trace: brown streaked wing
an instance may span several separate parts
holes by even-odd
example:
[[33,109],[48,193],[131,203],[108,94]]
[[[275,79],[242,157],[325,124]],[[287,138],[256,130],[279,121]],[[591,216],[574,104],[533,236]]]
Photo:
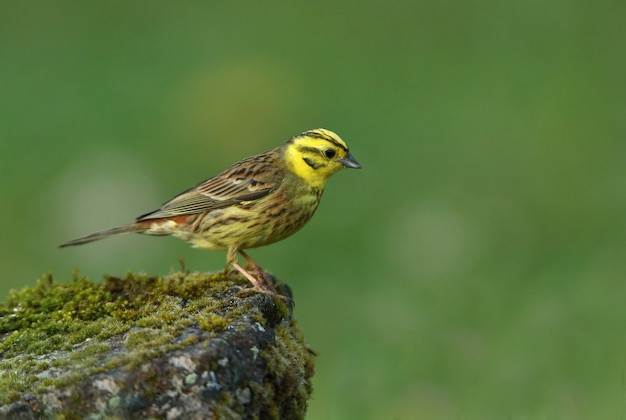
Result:
[[284,173],[279,161],[280,153],[276,148],[260,155],[244,159],[220,174],[201,183],[175,197],[162,205],[160,209],[138,217],[137,221],[203,213],[209,211],[234,205],[244,202],[257,200],[265,196],[277,188],[282,181]]

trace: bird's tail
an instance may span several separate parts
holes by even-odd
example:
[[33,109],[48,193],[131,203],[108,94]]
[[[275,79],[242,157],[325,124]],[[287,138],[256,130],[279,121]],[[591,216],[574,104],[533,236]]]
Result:
[[126,233],[138,232],[142,232],[146,230],[146,227],[136,223],[125,225],[101,231],[84,236],[62,244],[58,247],[64,247],[78,245],[106,238],[108,237]]

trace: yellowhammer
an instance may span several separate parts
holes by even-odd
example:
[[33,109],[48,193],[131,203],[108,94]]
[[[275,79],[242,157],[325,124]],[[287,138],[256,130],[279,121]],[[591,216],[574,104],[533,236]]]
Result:
[[[316,210],[328,178],[343,168],[362,168],[351,154],[345,142],[334,132],[324,129],[315,129],[296,135],[281,146],[239,161],[220,174],[201,183],[166,202],[160,209],[140,216],[132,223],[95,233],[64,243],[61,247],[82,244],[118,234],[133,232],[155,235],[171,235],[192,243],[194,247],[216,250],[227,250],[227,262],[244,275],[252,284],[254,289],[271,294],[276,294],[262,285],[266,280],[263,271],[243,250],[273,243],[292,235],[308,222]],[[254,268],[254,275],[242,267],[236,259],[239,252]]]

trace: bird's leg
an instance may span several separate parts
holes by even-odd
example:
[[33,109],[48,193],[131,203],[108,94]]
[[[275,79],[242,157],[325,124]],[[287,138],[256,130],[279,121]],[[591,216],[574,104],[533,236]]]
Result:
[[232,267],[234,267],[233,263],[231,262],[237,262],[237,248],[234,246],[230,246],[227,250],[227,255],[225,268],[223,274],[227,275],[232,271]]
[[238,251],[244,258],[247,262],[247,263],[251,265],[255,272],[256,276],[256,278],[265,283],[270,285],[272,284],[271,282],[266,275],[263,269],[248,255],[243,250],[239,249]]
[[237,260],[237,255],[240,251],[248,261],[252,261],[253,267],[255,271],[259,271],[259,269],[262,274],[262,271],[259,266],[250,259],[246,254],[242,252],[235,246],[229,246],[227,253],[227,263],[231,265],[245,277],[249,280],[253,287],[253,289],[263,293],[278,297],[282,299],[289,299],[283,296],[272,290],[270,290],[263,286],[259,280],[248,271],[239,264]]

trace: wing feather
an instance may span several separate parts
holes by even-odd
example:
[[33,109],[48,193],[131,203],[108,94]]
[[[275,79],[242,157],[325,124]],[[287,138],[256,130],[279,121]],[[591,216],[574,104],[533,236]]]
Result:
[[201,183],[178,195],[169,201],[163,204],[161,208],[157,210],[138,217],[138,221],[202,213],[239,204],[243,202],[255,201],[267,195],[279,187],[284,177],[284,172],[280,163],[280,150],[274,149],[259,155],[244,159],[220,174]]

